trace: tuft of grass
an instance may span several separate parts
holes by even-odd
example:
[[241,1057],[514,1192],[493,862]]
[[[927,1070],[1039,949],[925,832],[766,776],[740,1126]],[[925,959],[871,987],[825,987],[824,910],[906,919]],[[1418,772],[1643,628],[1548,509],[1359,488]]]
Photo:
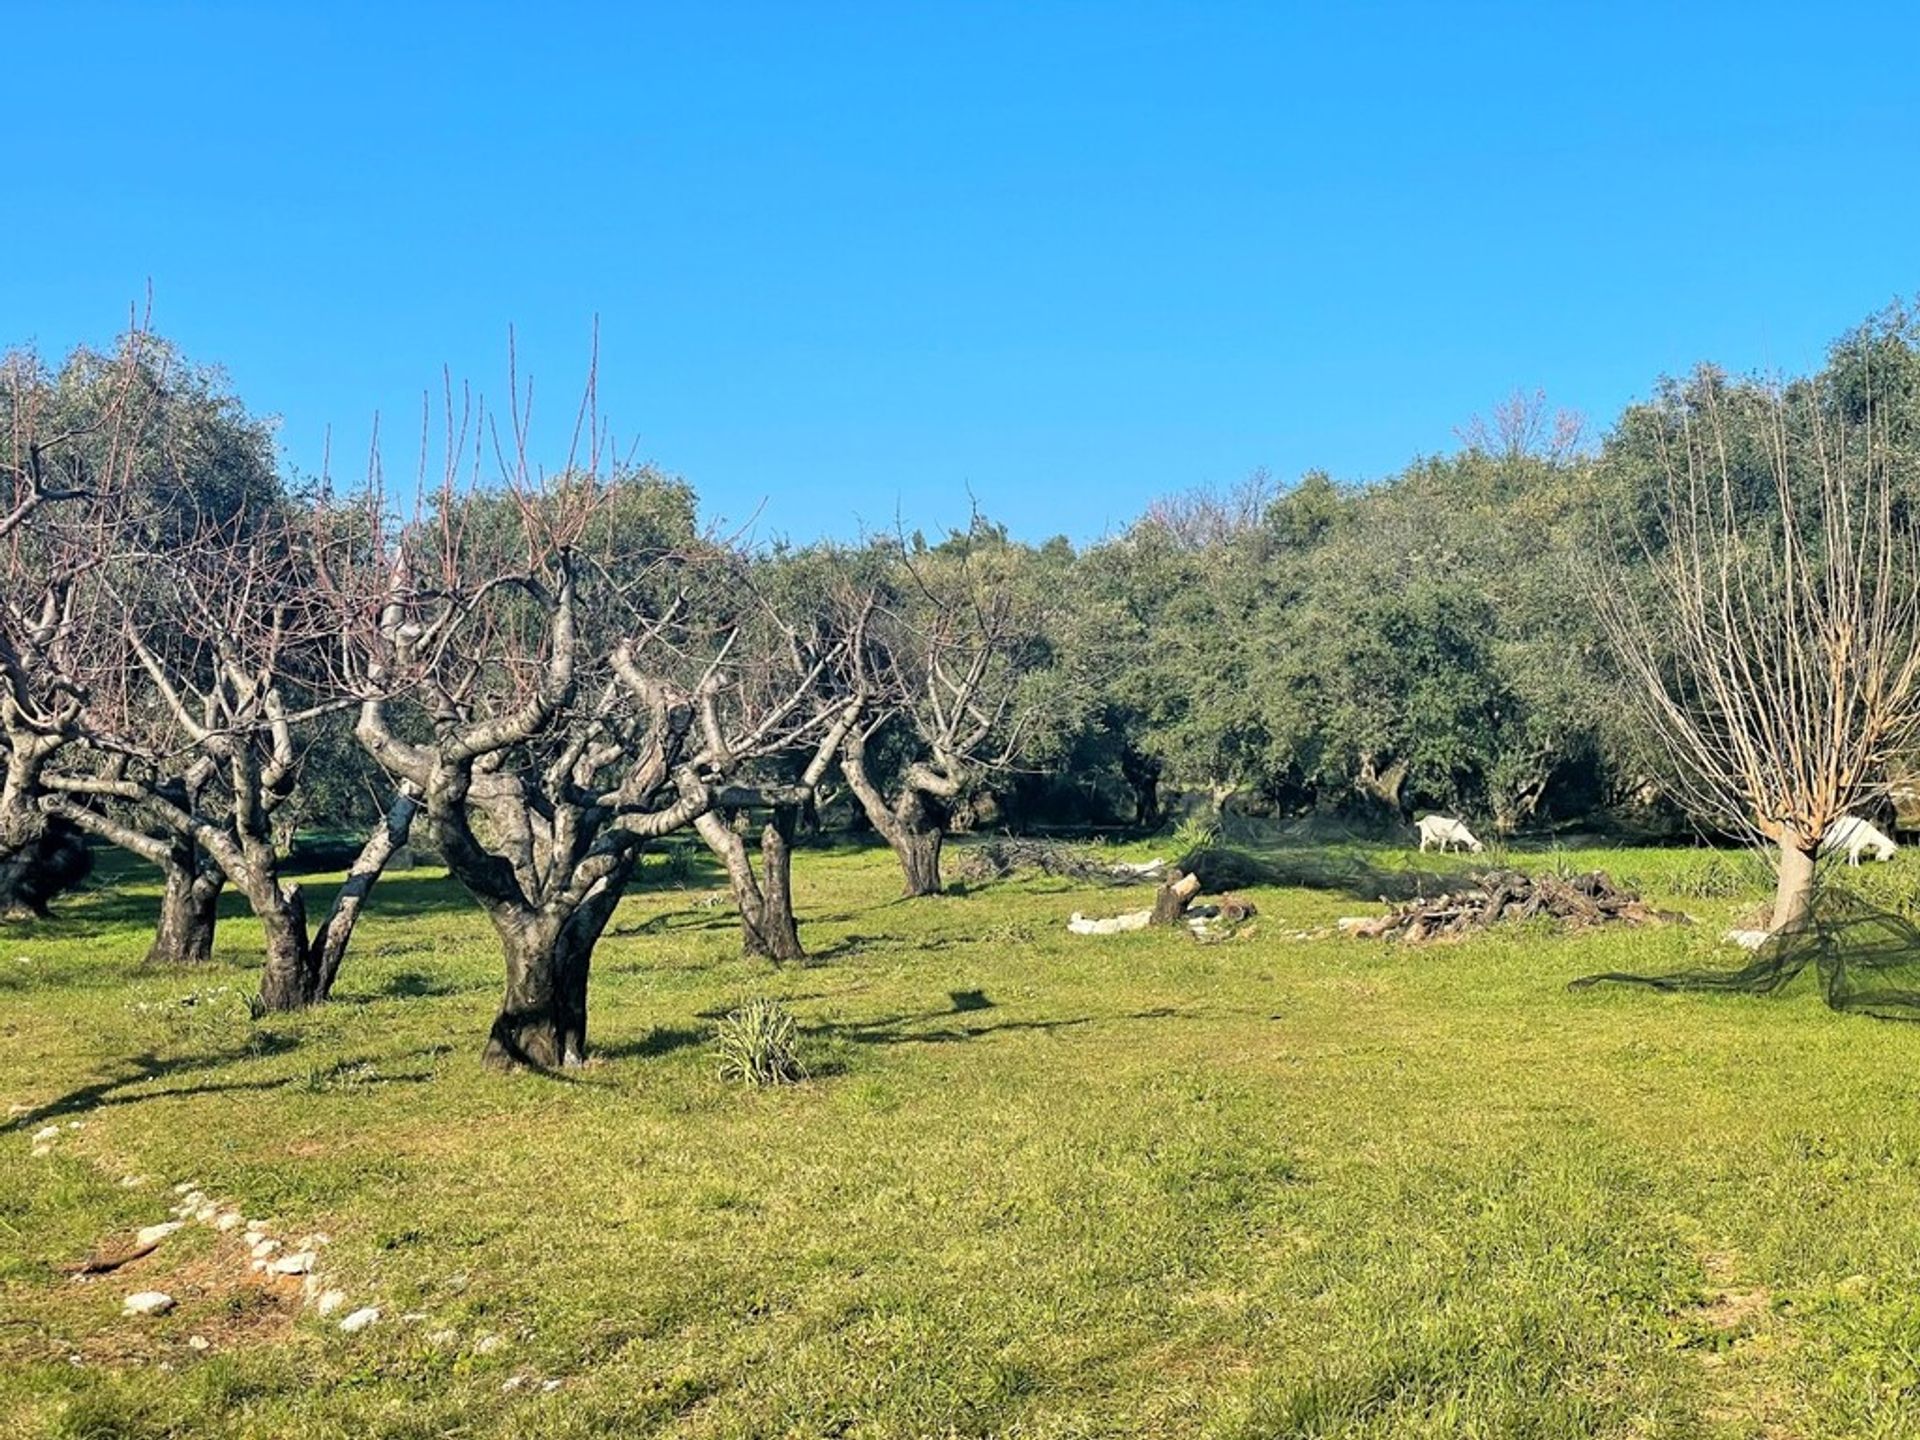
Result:
[[1669,888],[1677,896],[1687,899],[1719,899],[1737,896],[1751,888],[1752,878],[1741,866],[1716,851],[1703,863],[1685,869],[1673,879]]
[[719,1024],[715,1044],[719,1078],[758,1087],[797,1083],[807,1076],[798,1056],[798,1025],[793,1015],[780,1001],[759,996],[727,1015]]

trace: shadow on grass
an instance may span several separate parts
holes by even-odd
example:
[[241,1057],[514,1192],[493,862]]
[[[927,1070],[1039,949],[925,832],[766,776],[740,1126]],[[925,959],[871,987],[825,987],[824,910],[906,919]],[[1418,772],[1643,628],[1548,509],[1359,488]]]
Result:
[[1050,1020],[1002,1020],[941,1025],[955,1017],[976,1015],[998,1007],[981,990],[950,991],[948,1007],[848,1022],[824,1021],[799,1027],[804,1035],[862,1045],[931,1044],[960,1043],[1000,1033],[1061,1031],[1110,1020],[1156,1020],[1182,1018],[1185,1013],[1167,1006],[1109,1016],[1086,1015]]
[[243,1049],[185,1055],[162,1059],[151,1051],[122,1062],[115,1073],[76,1088],[13,1119],[16,1128],[29,1129],[55,1117],[167,1096],[272,1090],[292,1083],[287,1079],[206,1083],[140,1094],[121,1093],[132,1087],[200,1071],[216,1069],[240,1060],[282,1053],[292,1049],[297,1042],[290,1036],[269,1033]]
[[674,1026],[655,1026],[645,1036],[594,1046],[594,1057],[607,1060],[656,1058],[704,1044],[711,1038],[712,1031],[704,1027]]
[[444,976],[432,976],[416,970],[404,970],[387,977],[377,990],[367,993],[334,995],[329,1003],[347,1005],[366,1005],[390,1000],[445,997],[494,990],[498,983],[491,979],[457,981]]

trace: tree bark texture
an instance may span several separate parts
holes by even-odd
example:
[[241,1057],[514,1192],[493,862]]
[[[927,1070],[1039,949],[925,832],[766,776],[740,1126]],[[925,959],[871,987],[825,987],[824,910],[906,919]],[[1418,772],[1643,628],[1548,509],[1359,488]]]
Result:
[[188,842],[172,846],[162,863],[163,890],[156,934],[144,962],[154,966],[202,965],[210,960],[216,929],[219,898],[224,887],[224,877]]

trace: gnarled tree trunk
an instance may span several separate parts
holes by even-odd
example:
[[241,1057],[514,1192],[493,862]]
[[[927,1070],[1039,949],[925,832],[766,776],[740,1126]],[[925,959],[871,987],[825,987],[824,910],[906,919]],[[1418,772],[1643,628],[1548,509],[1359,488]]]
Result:
[[264,927],[266,955],[258,994],[260,1008],[270,1013],[301,1009],[323,998],[318,992],[318,976],[308,929],[304,891],[298,884],[284,884],[274,873],[259,876],[244,886],[251,908]]
[[[890,805],[870,776],[865,765],[865,737],[856,730],[847,735],[840,756],[841,770],[866,816],[894,852],[901,865],[905,882],[904,893],[909,898],[936,895],[942,890],[940,862],[948,816],[945,800],[914,783],[911,772],[900,779],[898,798]],[[949,781],[946,787],[958,790],[958,785]]]
[[144,960],[147,965],[168,966],[204,964],[210,959],[216,929],[219,898],[224,887],[224,877],[189,840],[171,845],[160,863],[164,885],[156,934]]
[[280,880],[271,850],[249,845],[248,882],[245,887],[251,906],[265,927],[267,955],[258,1002],[264,1011],[290,1011],[327,1000],[364,902],[392,855],[405,844],[419,806],[418,792],[404,786],[357,856],[318,930],[310,932],[304,888]]
[[592,952],[618,903],[636,856],[631,854],[620,867],[599,884],[584,902],[568,910],[554,903],[534,910],[498,902],[486,907],[502,944],[507,974],[505,994],[482,1054],[483,1063],[500,1069],[521,1065],[544,1069],[570,1068],[584,1063],[587,1052],[587,1000]]
[[[901,864],[905,880],[905,894],[911,898],[940,894],[942,888],[940,864],[944,841],[944,830],[937,824],[915,823],[902,818],[891,832],[883,831]],[[913,806],[914,811],[921,811],[925,807]]]
[[793,838],[799,819],[799,805],[775,804],[761,832],[760,845],[764,884],[755,873],[745,836],[717,812],[708,812],[694,821],[697,832],[727,870],[730,888],[741,919],[743,954],[781,962],[805,959],[791,902],[791,855]]

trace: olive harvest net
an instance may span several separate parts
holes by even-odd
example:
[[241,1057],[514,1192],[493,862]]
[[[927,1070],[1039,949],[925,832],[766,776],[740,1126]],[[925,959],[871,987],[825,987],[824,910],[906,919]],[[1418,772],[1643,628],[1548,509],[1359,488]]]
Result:
[[1827,1004],[1835,1010],[1898,1020],[1920,1020],[1920,925],[1836,885],[1822,885],[1815,896],[1811,923],[1801,930],[1770,935],[1758,948],[1749,964],[1737,969],[1698,969],[1655,975],[1612,972],[1582,977],[1569,986],[1580,990],[1600,983],[1625,983],[1671,992],[1774,994],[1783,990],[1805,971],[1813,971]]

